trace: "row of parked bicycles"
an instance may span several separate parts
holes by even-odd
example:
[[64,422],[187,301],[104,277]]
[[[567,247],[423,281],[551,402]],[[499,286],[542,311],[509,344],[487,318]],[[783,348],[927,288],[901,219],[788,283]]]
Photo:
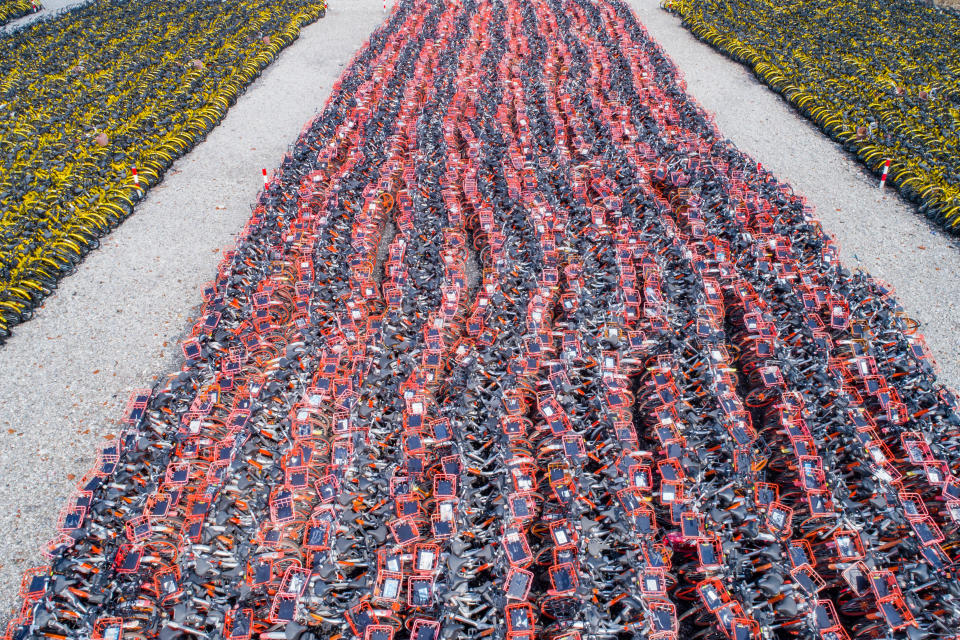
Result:
[[0,4],[0,27],[16,19],[40,10],[41,6],[39,2],[28,0],[6,0]]
[[[174,161],[194,147],[221,121],[237,98],[284,49],[299,37],[300,28],[326,15],[327,0],[204,0],[127,2],[118,0],[93,0],[0,35],[0,345],[9,337],[14,326],[31,318],[36,308],[106,235],[130,216],[149,188],[159,183]],[[17,4],[26,10],[35,2],[0,2],[0,23],[6,10]]]
[[242,233],[203,292],[202,314],[183,343],[184,367],[130,398],[122,435],[103,450],[59,519],[48,566],[27,573],[7,638],[153,638],[435,640],[770,639],[956,638],[960,585],[955,578],[960,502],[958,401],[942,384],[915,322],[904,315],[888,286],[839,263],[835,244],[800,196],[730,144],[686,93],[676,68],[619,0],[412,0],[400,2],[339,79],[322,114],[307,126],[263,191]]
[[781,0],[738,0],[732,3],[710,0],[664,0],[663,6],[679,14],[694,35],[747,67],[879,177],[888,171],[890,181],[930,219],[955,234],[960,227],[960,164],[957,159],[957,142],[960,138],[960,69],[955,56],[960,43],[960,13],[939,3],[904,0],[882,3],[853,0],[792,3]]

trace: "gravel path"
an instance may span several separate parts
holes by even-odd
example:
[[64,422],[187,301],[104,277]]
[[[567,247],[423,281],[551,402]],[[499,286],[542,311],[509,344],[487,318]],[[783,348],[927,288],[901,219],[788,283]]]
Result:
[[684,73],[689,91],[714,118],[724,135],[807,198],[827,231],[833,234],[840,245],[842,261],[851,269],[859,267],[892,285],[907,314],[922,323],[921,329],[942,371],[941,381],[960,389],[960,243],[939,230],[893,190],[880,193],[876,178],[747,70],[693,37],[674,15],[660,8],[658,0],[628,0],[647,30]]
[[47,0],[42,2],[43,8],[41,11],[35,14],[31,14],[10,22],[3,29],[11,30],[30,23],[34,21],[71,7],[82,4],[89,0]]
[[[52,536],[57,514],[78,479],[93,464],[93,453],[118,431],[117,418],[132,389],[147,386],[178,366],[180,333],[192,324],[201,285],[214,275],[221,249],[241,227],[261,185],[260,168],[277,166],[286,147],[325,100],[333,81],[383,16],[381,0],[334,0],[326,18],[307,28],[233,107],[222,124],[172,169],[130,219],[104,241],[46,303],[33,320],[19,327],[0,353],[0,439],[0,534],[6,543],[0,547],[0,612],[12,609],[22,570],[42,562],[39,550]],[[686,74],[690,92],[716,117],[721,129],[740,147],[807,196],[828,229],[838,236],[847,265],[860,266],[893,284],[909,314],[923,322],[928,341],[944,370],[944,380],[956,386],[960,378],[960,278],[960,252],[954,242],[928,225],[913,209],[890,191],[882,198],[872,177],[744,69],[694,39],[653,0],[631,0],[642,21]],[[66,0],[47,0],[50,8],[73,3]]]
[[221,251],[241,228],[262,185],[261,169],[277,167],[290,142],[325,103],[332,84],[384,15],[382,0],[333,0],[325,18],[308,27],[241,97],[220,125],[188,155],[178,161],[130,218],[103,241],[101,247],[90,254],[74,276],[65,279],[32,320],[18,327],[0,353],[0,485],[0,586],[0,613],[7,614],[14,606],[22,570],[44,563],[39,549],[53,538],[57,515],[79,479],[93,465],[95,452],[120,429],[117,420],[132,390],[147,386],[179,366],[181,333],[189,327],[200,298],[201,284],[214,278]]

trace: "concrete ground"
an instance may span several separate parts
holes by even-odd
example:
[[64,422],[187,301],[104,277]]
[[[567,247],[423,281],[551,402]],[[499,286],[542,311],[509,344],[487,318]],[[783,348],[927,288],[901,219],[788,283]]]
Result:
[[678,17],[660,8],[658,0],[628,0],[642,23],[684,74],[690,92],[714,118],[725,136],[808,199],[826,230],[837,239],[844,263],[851,269],[859,267],[892,285],[907,314],[922,323],[921,330],[942,370],[941,380],[955,388],[960,387],[960,275],[960,241],[935,226],[893,190],[879,191],[877,178],[797,112],[785,100],[757,80],[747,68],[732,61],[700,41],[683,28]]
[[[326,18],[309,27],[249,89],[207,139],[177,163],[129,220],[105,239],[30,322],[18,327],[0,354],[0,438],[0,550],[0,613],[12,610],[22,570],[42,563],[40,548],[53,537],[57,515],[78,479],[92,466],[96,450],[117,432],[119,415],[132,389],[145,387],[179,366],[179,338],[196,313],[201,285],[214,276],[221,251],[241,228],[262,184],[261,169],[277,166],[289,143],[325,101],[334,80],[384,15],[382,0],[332,0]],[[955,386],[960,382],[960,247],[892,192],[879,193],[875,179],[743,68],[695,40],[653,0],[630,0],[641,20],[686,74],[690,92],[714,115],[724,134],[807,197],[828,229],[838,237],[848,266],[860,266],[893,284],[909,314],[918,319],[944,371],[943,380]],[[50,10],[73,2],[46,0]]]
[[[200,287],[215,276],[222,246],[229,245],[248,217],[262,183],[261,169],[275,167],[305,124],[322,109],[335,79],[385,15],[382,0],[333,0],[325,18],[303,29],[300,39],[283,51],[201,144],[174,165],[162,183],[150,191],[133,216],[102,241],[102,246],[88,256],[75,275],[64,280],[31,321],[16,327],[13,336],[0,351],[0,501],[0,622],[14,606],[21,576],[26,568],[42,564],[41,548],[54,537],[57,515],[79,480],[94,462],[95,454],[119,430],[118,419],[132,389],[151,386],[157,378],[179,367],[181,334],[190,327],[200,301]],[[61,0],[45,0],[51,10],[70,3]]]
[[86,2],[88,0],[40,0],[43,8],[39,13],[31,14],[10,22],[3,28],[10,30],[23,26],[41,18],[50,16],[58,12]]

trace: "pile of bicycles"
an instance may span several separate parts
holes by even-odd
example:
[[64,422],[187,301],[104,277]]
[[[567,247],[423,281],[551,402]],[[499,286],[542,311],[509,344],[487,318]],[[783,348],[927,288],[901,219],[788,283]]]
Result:
[[11,21],[37,11],[39,8],[39,2],[28,0],[5,0],[0,5],[0,27]]
[[222,118],[241,92],[299,35],[300,28],[324,15],[327,0],[247,0],[166,2],[162,0],[132,3],[115,0],[96,0],[75,9],[0,36],[0,344],[8,337],[13,326],[31,317],[34,309],[106,234],[130,215],[134,206],[176,160],[200,141]]
[[840,2],[788,2],[781,0],[740,0],[730,3],[707,0],[665,0],[664,6],[679,14],[694,35],[730,57],[749,66],[757,76],[879,176],[889,161],[889,180],[928,217],[955,233],[960,227],[960,71],[956,56],[960,41],[960,13],[913,0],[882,3],[851,0]]
[[910,639],[955,637],[960,621],[960,584],[955,577],[960,515],[960,404],[938,381],[925,343],[886,285],[840,265],[835,246],[801,198],[728,143],[684,91],[681,77],[623,3],[616,0],[411,0],[400,2],[339,79],[321,116],[309,123],[265,188],[242,234],[202,293],[202,313],[183,344],[184,367],[129,400],[123,434],[103,450],[58,519],[58,535],[46,548],[51,564],[27,573],[7,638],[154,638],[432,640],[731,639]]

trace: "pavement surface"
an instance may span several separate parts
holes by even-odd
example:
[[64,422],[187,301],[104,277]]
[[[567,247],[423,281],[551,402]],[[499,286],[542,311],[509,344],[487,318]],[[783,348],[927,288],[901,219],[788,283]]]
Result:
[[89,0],[40,0],[43,7],[41,11],[35,14],[31,14],[10,22],[3,28],[6,30],[13,30],[26,25],[32,22],[55,14],[78,5],[84,4]]
[[[247,91],[208,138],[177,163],[128,220],[102,243],[29,321],[18,327],[0,354],[0,485],[0,610],[6,614],[16,605],[16,594],[23,569],[44,563],[40,550],[54,535],[58,512],[93,461],[95,452],[119,431],[118,417],[132,389],[147,387],[179,367],[181,334],[192,325],[200,301],[199,288],[215,275],[222,249],[240,230],[262,185],[261,168],[277,167],[289,143],[324,104],[334,80],[384,16],[382,0],[332,0],[326,18],[310,26]],[[960,245],[928,223],[892,191],[878,192],[876,179],[744,69],[693,38],[653,0],[629,0],[642,21],[686,75],[690,91],[715,118],[724,134],[807,197],[828,230],[836,235],[848,267],[859,266],[892,284],[908,313],[923,323],[922,330],[943,369],[943,380],[956,387],[960,381]],[[76,2],[46,0],[47,12]]]
[[960,242],[934,225],[892,189],[878,190],[879,181],[855,159],[794,110],[784,99],[761,83],[747,68],[728,59],[700,41],[683,28],[678,17],[660,8],[658,0],[628,0],[642,23],[684,74],[690,94],[714,117],[721,132],[739,148],[757,160],[807,199],[826,230],[837,239],[844,264],[851,269],[859,268],[892,285],[908,316],[917,320],[942,371],[941,381],[955,388],[960,388],[960,275]]
[[[290,45],[237,102],[220,125],[169,170],[163,182],[150,191],[133,216],[102,241],[102,246],[87,256],[75,275],[64,280],[31,321],[18,326],[0,354],[0,523],[0,623],[14,607],[23,570],[45,563],[40,551],[54,536],[58,514],[80,479],[94,465],[95,453],[120,431],[119,417],[133,389],[152,386],[157,379],[180,368],[180,336],[193,325],[203,283],[214,279],[222,251],[240,231],[263,184],[261,170],[277,167],[291,142],[324,105],[335,80],[385,15],[382,0],[333,0],[325,18],[303,29],[299,40]],[[75,3],[45,1],[49,11]]]

